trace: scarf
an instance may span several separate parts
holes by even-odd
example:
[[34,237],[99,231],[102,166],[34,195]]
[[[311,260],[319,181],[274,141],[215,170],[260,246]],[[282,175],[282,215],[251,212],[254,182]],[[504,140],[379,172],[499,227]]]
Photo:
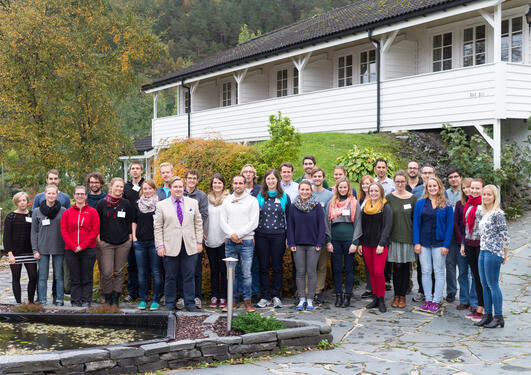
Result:
[[[469,196],[464,208],[463,213],[463,221],[468,229],[469,233],[472,233],[473,231],[475,220],[476,213],[478,205],[480,205],[482,201],[481,200],[481,195],[480,195],[476,197]],[[470,207],[472,207],[468,216],[467,218],[466,214],[467,212]]]
[[[281,198],[280,197],[280,202],[283,213],[285,210],[287,202],[287,196],[284,192]],[[257,197],[258,202],[259,204],[259,208],[263,207],[265,203],[265,199],[263,198],[262,193],[259,193]],[[272,192],[268,190],[268,197],[271,198],[275,198],[277,195],[277,191]]]
[[42,201],[39,207],[42,214],[49,219],[52,220],[56,217],[60,210],[61,206],[61,204],[56,200],[53,205],[54,206],[50,207],[46,204],[46,200],[45,200],[43,201]]
[[373,215],[379,213],[383,208],[383,207],[387,202],[385,198],[383,199],[379,199],[374,205],[372,199],[368,198],[364,207],[364,213],[368,214],[369,215]]
[[107,207],[110,208],[115,208],[119,205],[122,200],[122,197],[116,197],[112,196],[109,194],[104,198],[107,202]]
[[350,196],[345,199],[341,201],[342,200],[336,200],[334,206],[330,205],[329,212],[329,217],[331,220],[342,215],[342,213],[350,204],[350,213],[351,221],[354,222],[354,220],[356,209],[356,199],[352,196]]
[[142,195],[138,200],[137,202],[138,208],[140,212],[145,214],[149,213],[154,212],[156,207],[156,203],[159,201],[158,196],[154,195],[154,196],[148,198]]
[[306,202],[302,202],[299,194],[297,196],[294,202],[295,207],[300,211],[306,213],[310,212],[314,207],[320,204],[314,196],[312,194],[310,197]]
[[226,197],[230,194],[229,193],[227,190],[225,190],[220,197],[216,197],[214,193],[212,192],[209,193],[208,196],[209,201],[212,205],[216,207],[221,205]]

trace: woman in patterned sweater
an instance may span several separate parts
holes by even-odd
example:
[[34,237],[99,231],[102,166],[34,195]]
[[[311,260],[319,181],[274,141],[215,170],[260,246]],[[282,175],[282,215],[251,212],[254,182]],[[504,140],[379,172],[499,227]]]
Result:
[[[502,314],[502,294],[499,284],[499,277],[501,264],[504,264],[507,258],[509,239],[505,216],[500,207],[499,193],[497,187],[493,185],[488,185],[483,188],[482,201],[482,217],[479,224],[480,242],[480,252],[478,265],[481,282],[483,289],[483,295],[485,311],[483,319],[474,325],[487,327],[488,328],[504,327],[504,320]],[[494,305],[494,318],[492,315],[492,305]]]

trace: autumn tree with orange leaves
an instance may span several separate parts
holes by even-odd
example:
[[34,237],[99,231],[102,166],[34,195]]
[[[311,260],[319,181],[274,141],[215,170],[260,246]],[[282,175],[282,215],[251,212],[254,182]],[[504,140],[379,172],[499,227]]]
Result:
[[[114,166],[121,151],[131,140],[119,131],[119,119],[115,109],[131,89],[138,84],[138,73],[158,56],[163,48],[158,38],[151,30],[151,24],[126,9],[113,7],[112,2],[101,0],[84,1],[42,0],[13,0],[0,2],[0,148],[0,157],[13,176],[13,182],[25,185],[42,183],[47,169],[58,168],[70,183],[80,183],[87,172],[95,170],[107,172]],[[16,157],[4,158],[15,153]]]

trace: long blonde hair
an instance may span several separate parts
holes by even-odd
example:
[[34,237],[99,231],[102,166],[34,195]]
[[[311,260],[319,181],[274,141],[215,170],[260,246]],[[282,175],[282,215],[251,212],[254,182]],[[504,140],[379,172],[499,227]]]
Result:
[[483,187],[483,191],[484,193],[486,189],[490,189],[494,196],[494,200],[492,208],[488,211],[485,204],[482,199],[482,203],[481,210],[482,208],[482,213],[493,212],[497,210],[501,210],[500,207],[500,196],[498,188],[494,185],[487,185]]
[[347,198],[352,195],[352,187],[351,183],[349,179],[345,177],[342,177],[337,180],[333,190],[333,196],[330,203],[330,207],[334,207],[336,203],[336,202],[340,200],[340,195],[338,189],[339,184],[345,182],[347,183],[348,189],[347,194]]
[[425,182],[424,189],[423,199],[427,199],[429,197],[428,188],[428,184],[430,180],[436,181],[437,184],[439,188],[436,198],[436,206],[443,209],[447,207],[448,205],[448,201],[445,196],[445,193],[444,186],[441,180],[437,177],[431,177]]

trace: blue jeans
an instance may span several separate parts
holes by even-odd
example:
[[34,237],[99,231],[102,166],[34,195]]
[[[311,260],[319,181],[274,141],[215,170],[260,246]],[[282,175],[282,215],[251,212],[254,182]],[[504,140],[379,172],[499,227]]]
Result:
[[485,250],[481,250],[479,256],[478,265],[480,277],[483,288],[483,293],[485,314],[492,314],[492,305],[494,305],[494,315],[502,315],[502,310],[503,298],[501,290],[499,286],[499,281],[500,269],[503,259],[489,251]]
[[459,285],[459,298],[460,304],[466,305],[477,306],[478,302],[477,295],[475,289],[475,285],[473,277],[471,277],[472,273],[471,273],[467,259],[463,255],[458,254],[457,258],[457,262],[459,271],[458,281]]
[[139,293],[141,301],[146,302],[148,301],[149,291],[151,283],[151,275],[153,278],[153,290],[152,301],[159,303],[160,301],[162,289],[162,258],[158,256],[154,244],[154,240],[150,241],[137,241],[133,242],[133,247],[135,255],[138,273]]
[[[350,241],[338,241],[332,240],[333,249],[332,258],[334,288],[335,294],[342,294],[343,269],[345,273],[345,293],[351,296],[352,292],[354,279],[354,253],[349,254],[349,249],[352,242]],[[325,247],[320,251],[327,251]]]
[[[229,239],[227,239],[225,243],[225,253],[226,257],[232,257],[239,260],[238,265],[241,271],[241,281],[244,300],[251,300],[252,282],[251,270],[253,258],[253,240],[244,240],[240,243],[236,243]],[[233,285],[234,296],[236,297],[239,280],[236,278]]]
[[163,262],[165,274],[165,292],[166,306],[172,308],[174,307],[177,299],[177,275],[181,273],[183,282],[183,295],[185,306],[188,309],[195,306],[194,298],[195,296],[195,282],[194,277],[197,258],[197,254],[188,255],[185,250],[185,246],[183,241],[179,255],[175,257],[167,256],[163,257]]
[[57,302],[64,302],[64,290],[63,267],[63,263],[64,255],[46,255],[41,254],[38,263],[38,290],[39,300],[42,304],[46,304],[47,292],[47,285],[49,270],[49,264],[50,256],[52,257],[53,278],[56,282]]
[[[422,269],[422,280],[424,291],[426,301],[441,303],[442,299],[442,294],[445,282],[445,261],[446,255],[441,254],[442,247],[422,247],[419,256]],[[435,275],[435,285],[434,292],[432,295],[432,270]]]
[[453,237],[446,258],[446,295],[456,295],[457,291],[456,268],[458,260],[457,260],[460,256],[459,249],[455,241]]

